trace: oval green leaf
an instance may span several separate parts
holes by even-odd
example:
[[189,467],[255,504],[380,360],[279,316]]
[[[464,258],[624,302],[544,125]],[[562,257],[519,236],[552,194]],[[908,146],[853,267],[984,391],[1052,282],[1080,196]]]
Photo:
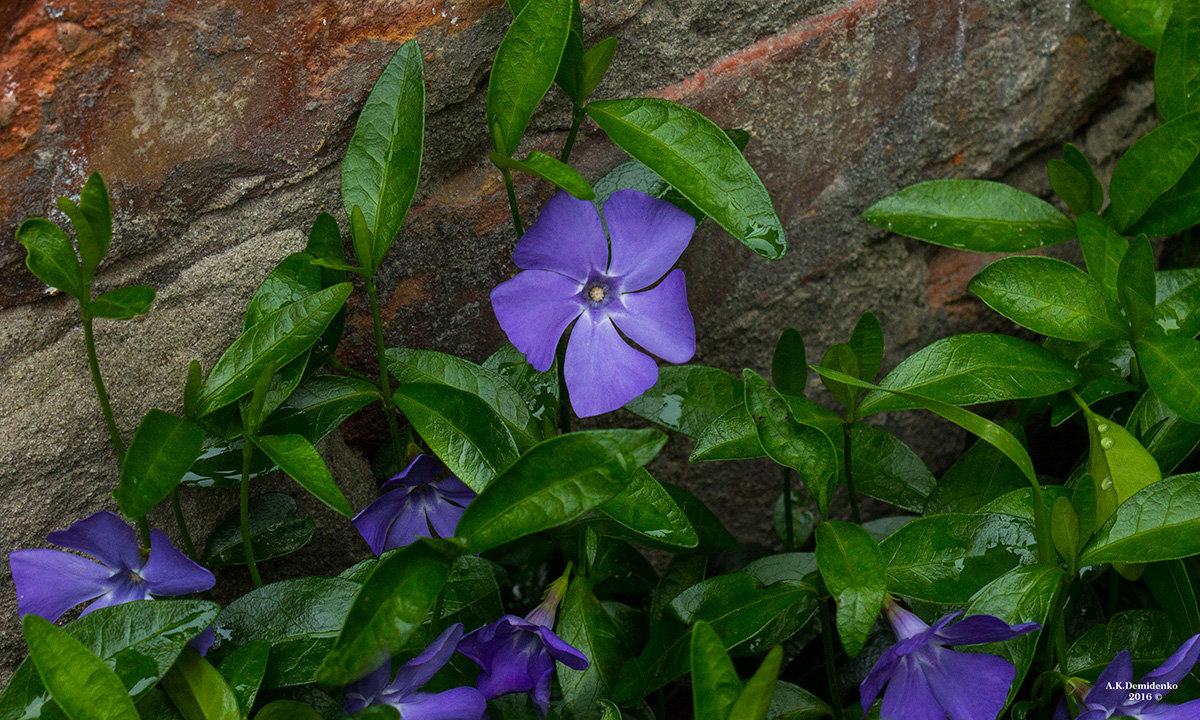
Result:
[[108,291],[91,300],[88,305],[90,312],[97,317],[113,319],[126,319],[145,313],[149,308],[155,298],[155,292],[152,287],[143,285],[134,285]]
[[143,517],[175,489],[201,453],[205,433],[200,427],[179,417],[153,408],[142,418],[131,442],[121,469],[119,485],[115,494],[122,514],[134,519]]
[[344,495],[333,479],[332,475],[314,446],[304,437],[294,434],[287,435],[268,435],[255,438],[255,442],[277,466],[318,499],[332,509],[347,517],[352,517],[354,512]]
[[513,155],[538,104],[554,82],[571,27],[572,0],[529,0],[519,11],[496,52],[488,84],[486,107],[486,119],[496,152],[508,157]]
[[30,657],[51,697],[71,720],[139,720],[137,710],[120,678],[99,658],[64,630],[35,615],[25,615],[21,623]]

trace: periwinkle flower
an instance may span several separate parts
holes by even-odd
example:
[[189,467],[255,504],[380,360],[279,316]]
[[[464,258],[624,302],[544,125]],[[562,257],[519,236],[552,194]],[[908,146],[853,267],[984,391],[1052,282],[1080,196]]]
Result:
[[568,340],[563,370],[571,404],[577,415],[587,417],[615,410],[654,385],[659,374],[654,358],[628,344],[622,334],[646,351],[671,363],[686,363],[695,353],[695,327],[688,307],[683,271],[671,269],[689,243],[696,224],[693,217],[667,202],[630,189],[613,193],[603,205],[603,220],[593,204],[560,192],[547,203],[538,219],[515,245],[514,263],[524,271],[494,288],[491,295],[495,316],[509,339],[535,369],[545,371],[552,365],[561,336],[574,323]]
[[71,608],[85,601],[94,600],[82,613],[86,614],[100,608],[156,597],[190,594],[210,589],[216,583],[213,574],[181,553],[160,530],[151,530],[151,547],[148,557],[142,558],[134,529],[112,512],[102,511],[74,523],[68,530],[52,532],[47,539],[51,544],[89,554],[94,560],[63,551],[48,549],[16,550],[8,556],[17,591],[19,615],[34,614],[53,622]]
[[883,610],[899,640],[884,653],[859,688],[865,716],[886,684],[881,716],[889,720],[994,720],[1003,709],[1016,671],[1010,662],[995,655],[953,651],[947,647],[1004,641],[1041,629],[1038,623],[1028,623],[1011,626],[996,617],[985,615],[973,615],[949,626],[959,613],[946,616],[931,627],[890,599]]
[[508,614],[464,636],[458,646],[458,651],[482,667],[475,686],[487,700],[511,693],[529,692],[538,716],[545,718],[549,705],[555,660],[575,670],[585,670],[590,661],[578,650],[557,636],[552,630],[558,606],[566,589],[566,575],[552,585],[544,601],[524,618]]
[[[1130,652],[1122,650],[1098,677],[1096,684],[1087,691],[1080,703],[1080,713],[1076,720],[1107,720],[1111,718],[1132,718],[1136,720],[1194,720],[1200,717],[1200,698],[1177,705],[1160,702],[1192,669],[1200,658],[1200,634],[1190,638],[1160,666],[1147,674],[1137,683],[1133,683],[1133,667]],[[1065,706],[1061,706],[1057,716],[1064,719],[1067,715]]]
[[383,484],[384,494],[355,516],[353,523],[374,553],[379,555],[386,551],[411,544],[421,537],[452,537],[465,508],[477,495],[459,479],[445,471],[441,463],[431,456],[421,453],[401,472]]
[[392,679],[390,659],[370,674],[345,688],[344,710],[350,715],[372,705],[389,705],[398,710],[403,720],[480,720],[486,711],[486,699],[473,687],[460,687],[437,693],[422,692],[421,688],[448,662],[463,634],[463,625],[459,623],[448,628],[417,656],[402,666]]

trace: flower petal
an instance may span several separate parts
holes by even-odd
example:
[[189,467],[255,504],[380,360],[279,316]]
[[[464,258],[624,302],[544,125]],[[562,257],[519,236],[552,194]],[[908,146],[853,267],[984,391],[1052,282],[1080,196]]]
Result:
[[165,596],[188,594],[205,591],[213,587],[215,579],[212,573],[190,559],[175,547],[163,531],[155,529],[151,531],[151,550],[147,561],[140,573],[145,580],[147,588],[152,595]]
[[1014,666],[1008,661],[996,655],[962,652],[931,646],[924,655],[922,665],[932,693],[951,720],[995,720],[1006,704],[1008,693],[1016,674]]
[[458,523],[465,511],[463,506],[453,504],[437,495],[433,495],[426,506],[425,516],[427,524],[427,531],[430,526],[438,537],[446,538],[453,537]]
[[16,550],[9,554],[9,562],[17,594],[19,616],[33,614],[53,622],[69,609],[83,602],[104,595],[113,571],[94,561],[62,551],[47,549]]
[[554,673],[552,663],[550,667],[536,676],[534,686],[530,694],[532,704],[539,718],[545,718],[547,714],[550,702],[552,683]]
[[1120,689],[1128,686],[1133,681],[1133,668],[1130,653],[1126,650],[1121,650],[1101,673],[1083,701],[1090,706],[1098,706],[1112,710],[1124,704],[1128,698],[1130,693],[1129,689]]
[[146,583],[136,582],[126,579],[111,581],[110,590],[89,605],[80,613],[81,617],[99,609],[121,605],[131,602],[146,601],[149,597]]
[[1193,636],[1186,641],[1160,666],[1143,677],[1141,683],[1156,683],[1176,685],[1190,672],[1200,658],[1200,634]]
[[1200,716],[1200,698],[1177,705],[1165,703],[1155,703],[1141,711],[1138,716],[1139,720],[1194,720]]
[[895,645],[884,652],[860,685],[860,700],[863,710],[864,717],[868,715],[871,707],[884,687],[888,682],[902,656],[896,652]]
[[380,490],[387,490],[399,487],[411,487],[434,482],[443,465],[434,457],[424,453],[420,453],[399,473],[383,483]]
[[113,512],[100,511],[74,523],[67,530],[51,532],[46,539],[52,544],[86,553],[113,569],[123,568],[136,569],[141,565],[138,544],[134,529]]
[[538,631],[549,653],[554,659],[572,669],[579,671],[586,670],[590,663],[588,658],[580,651],[559,637],[551,630],[544,626],[538,626]]
[[904,656],[897,665],[888,684],[881,709],[880,717],[889,720],[945,720],[945,714],[934,697],[928,683],[917,662],[912,656]]
[[209,625],[199,634],[194,637],[187,643],[187,647],[192,649],[202,656],[205,656],[216,640],[214,625]]
[[518,616],[506,615],[498,619],[464,635],[457,647],[458,651],[482,667],[488,662],[493,654],[489,649],[499,633],[504,638],[509,637],[513,630],[513,621],[523,621]]
[[460,687],[438,693],[418,693],[407,698],[397,706],[404,720],[477,720],[483,717],[486,710],[486,701],[479,691],[471,687]]
[[677,261],[689,242],[696,226],[696,221],[692,216],[668,202],[634,190],[622,190],[612,194],[604,204],[604,218],[610,236],[612,255],[608,268],[608,275],[624,278],[624,286],[631,289],[641,289],[649,286],[663,276]]
[[385,660],[378,668],[362,678],[348,685],[344,689],[345,702],[343,708],[347,714],[352,714],[374,704],[388,682],[391,671],[391,660]]
[[934,642],[943,645],[970,645],[1004,641],[1039,630],[1042,626],[1037,623],[1027,623],[1011,626],[1000,619],[989,615],[973,615],[940,630],[934,635]]
[[684,273],[676,268],[660,284],[651,289],[634,293],[625,293],[621,297],[624,310],[614,311],[612,317],[618,328],[647,351],[672,363],[685,363],[693,357],[696,345],[694,320],[688,308]]
[[588,417],[616,410],[648,389],[656,382],[658,375],[657,365],[653,359],[630,346],[618,333],[610,319],[604,317],[597,322],[585,314],[572,330],[566,352],[564,374],[572,408],[579,417]]
[[387,689],[401,696],[411,695],[431,679],[450,659],[463,635],[463,624],[456,623],[445,630],[420,653],[401,667]]
[[594,272],[603,272],[608,264],[608,245],[600,216],[592,202],[576,199],[561,190],[543,208],[537,220],[517,242],[514,252],[514,263],[525,271],[534,269],[552,271],[583,282]]
[[553,272],[541,270],[527,270],[498,285],[491,291],[493,309],[498,322],[513,345],[526,356],[527,361],[540,372],[548,370],[553,362],[559,340],[570,323],[584,311],[582,297],[583,281],[578,281]]
[[354,517],[352,522],[375,555],[380,555],[390,549],[404,546],[414,541],[425,528],[423,513],[417,508],[412,507],[411,489],[400,488],[389,491],[371,503]]

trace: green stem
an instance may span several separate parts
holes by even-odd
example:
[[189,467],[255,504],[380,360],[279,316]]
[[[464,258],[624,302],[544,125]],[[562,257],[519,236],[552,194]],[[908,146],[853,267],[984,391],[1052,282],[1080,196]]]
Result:
[[356,379],[375,384],[375,380],[366,374],[359,372],[347,366],[339,360],[336,356],[330,355],[327,362],[331,369]]
[[573,110],[571,127],[560,156],[561,162],[567,163],[575,142],[584,116],[583,109],[581,106],[575,106]]
[[196,560],[197,558],[195,546],[183,514],[180,502],[178,488],[174,488],[170,495],[173,513],[187,554],[191,559]]
[[852,453],[852,437],[853,417],[848,415],[847,420],[843,425],[843,448],[846,484],[853,521],[861,525],[862,521],[853,476]]
[[820,602],[822,617],[822,637],[827,679],[829,687],[832,708],[835,720],[843,720],[844,711],[842,697],[841,688],[836,675],[836,652],[833,639],[834,631],[834,625],[832,608],[834,601],[832,597]]
[[240,492],[240,520],[244,554],[251,577],[256,588],[263,585],[256,563],[251,539],[249,519],[250,477],[254,445],[250,438],[246,437],[244,441],[242,472]]
[[89,310],[81,308],[84,332],[85,345],[93,383],[97,393],[114,452],[118,460],[118,465],[123,466],[125,454],[125,448],[119,432],[100,370],[95,344],[93,326],[93,318]]
[[792,485],[790,468],[786,466],[782,466],[782,471],[784,502],[784,518],[785,526],[784,541],[785,551],[790,552],[795,551],[795,542],[793,520],[792,493]]
[[387,423],[396,463],[403,463],[404,456],[394,404],[389,375],[386,366],[386,359],[382,324],[377,295],[377,289],[373,277],[367,277],[365,282],[374,329],[377,361],[379,368],[379,374],[378,385],[383,399],[384,413]]
[[142,544],[144,548],[149,549],[151,545],[150,528],[147,517],[143,516],[137,519],[137,523]]
[[521,220],[514,188],[511,173],[507,168],[500,168],[505,183],[507,195],[511,213],[518,238],[522,237],[524,233],[524,228]]

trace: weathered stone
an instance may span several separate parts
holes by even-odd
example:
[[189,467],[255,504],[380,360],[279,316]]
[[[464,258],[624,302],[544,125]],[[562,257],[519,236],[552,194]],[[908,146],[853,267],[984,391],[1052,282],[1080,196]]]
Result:
[[[490,60],[510,18],[502,0],[321,0],[231,0],[221,3],[114,0],[23,0],[0,5],[0,173],[0,503],[0,551],[42,545],[45,533],[107,506],[116,474],[87,374],[73,301],[47,293],[25,270],[12,231],[25,216],[51,214],[55,195],[77,193],[89,171],[101,170],[114,194],[117,231],[112,254],[97,275],[103,288],[136,282],[158,287],[160,297],[149,314],[130,322],[98,322],[101,361],[126,438],[148,408],[178,409],[186,364],[195,357],[210,365],[238,331],[244,304],[272,264],[299,246],[318,211],[340,212],[337,171],[359,107],[390,54],[407,38],[418,37],[425,54],[429,94],[424,175],[410,218],[381,272],[384,320],[389,343],[441,349],[480,360],[503,339],[486,300],[491,286],[510,274],[513,237],[500,176],[488,163],[483,100]],[[867,204],[905,184],[935,177],[1009,177],[1027,190],[1046,192],[1042,163],[1061,141],[1073,138],[1102,163],[1151,120],[1146,82],[1125,83],[1145,74],[1145,54],[1114,34],[1085,4],[1044,0],[810,0],[782,3],[765,0],[594,1],[583,7],[589,41],[616,34],[622,45],[598,96],[655,94],[697,107],[725,127],[744,127],[753,136],[747,154],[772,192],[792,248],[780,263],[764,262],[707,222],[683,258],[699,339],[698,361],[729,369],[765,369],[779,329],[799,327],[814,355],[846,336],[860,311],[875,310],[888,330],[890,364],[934,338],[966,328],[1007,327],[968,298],[963,287],[980,260],[885,236],[858,218]],[[687,443],[675,439],[653,469],[694,489],[747,541],[770,542],[768,516],[778,490],[778,473],[762,462],[687,467]],[[322,540],[278,568],[333,570],[366,553],[343,522],[326,513]],[[927,418],[901,415],[889,424],[937,465],[961,445],[960,435],[931,433]],[[556,89],[535,117],[524,148],[554,150],[564,139],[570,112]],[[23,653],[8,572],[0,578],[0,677]],[[571,160],[592,180],[624,158],[591,126],[585,129]],[[371,368],[371,323],[359,295],[353,297],[342,359]],[[338,478],[359,508],[371,494],[369,472],[333,440]],[[346,426],[354,452],[369,452],[382,436],[380,416],[368,413]],[[189,508],[210,524],[232,504],[229,493],[188,493]],[[551,190],[524,177],[517,185],[527,222]]]

